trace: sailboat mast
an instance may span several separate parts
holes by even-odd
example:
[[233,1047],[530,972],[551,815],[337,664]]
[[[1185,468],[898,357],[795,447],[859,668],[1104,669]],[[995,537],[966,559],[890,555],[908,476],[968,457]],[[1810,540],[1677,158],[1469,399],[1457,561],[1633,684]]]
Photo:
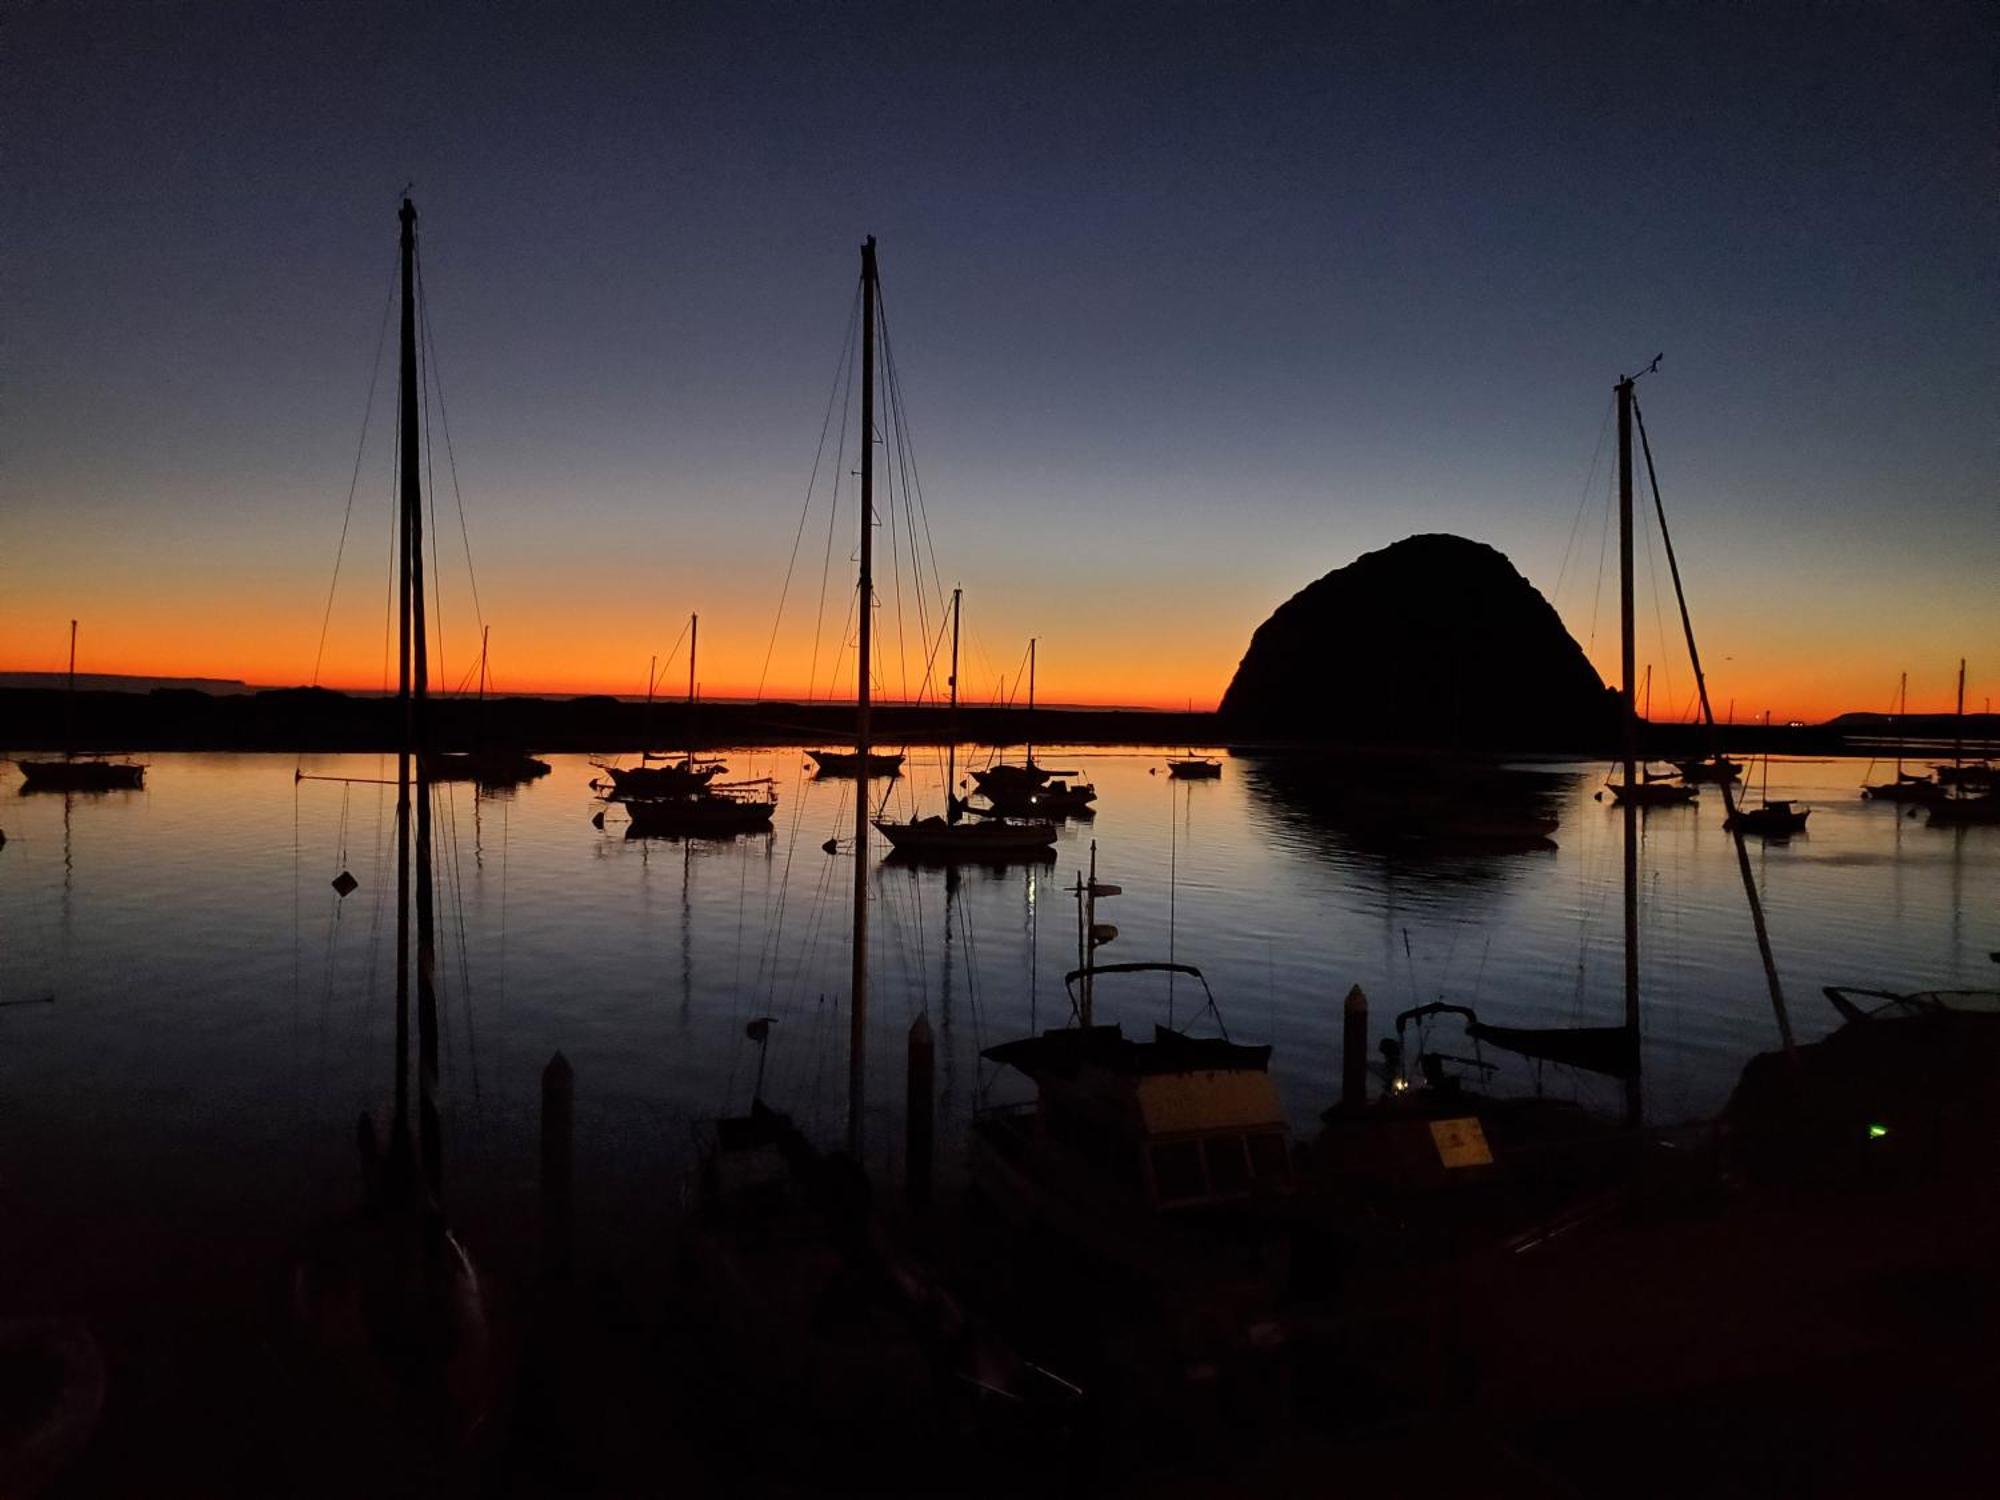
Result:
[[852,956],[850,1023],[848,1150],[858,1164],[863,1159],[866,1056],[865,1052],[867,991],[868,757],[870,745],[870,678],[872,631],[872,559],[875,335],[877,277],[874,236],[867,237],[862,247],[862,331],[861,470],[856,712],[857,775],[855,801]]
[[1963,760],[1963,732],[1964,692],[1966,661],[1962,658],[1958,666],[1956,706],[1954,726],[1954,767],[1962,770]]
[[75,671],[78,622],[74,617],[71,622],[66,695],[64,706],[64,744],[66,757],[73,757],[75,748],[74,713]]
[[688,729],[688,762],[691,767],[695,753],[695,715],[698,633],[698,613],[690,613],[690,656],[688,680]]
[[408,1135],[408,1051],[410,983],[410,876],[411,758],[415,740],[412,695],[410,580],[412,557],[411,514],[419,474],[414,299],[414,206],[405,198],[400,209],[400,280],[401,300],[398,445],[399,449],[398,692],[401,723],[397,759],[396,1084],[395,1112],[392,1127],[393,1162],[399,1172],[404,1164]]
[[433,1220],[441,1200],[441,1132],[437,1094],[439,1079],[439,1023],[435,982],[436,963],[432,875],[432,820],[427,763],[429,749],[428,670],[418,406],[419,395],[414,296],[415,210],[406,198],[404,205],[401,428],[402,498],[407,520],[407,601],[411,647],[410,665],[409,752],[414,760],[415,844],[416,987],[418,1030],[419,1150],[427,1198],[426,1222]]
[[1634,674],[1635,668],[1632,436],[1633,378],[1625,377],[1617,384],[1618,466],[1620,547],[1621,668],[1623,872],[1624,1019],[1633,1041],[1635,1065],[1626,1083],[1627,1125],[1637,1128],[1641,1115],[1641,1095],[1636,1056],[1640,1036],[1637,835],[1638,808],[1634,792],[1637,733]]
[[1029,655],[1028,720],[1027,726],[1028,738],[1025,745],[1025,765],[1031,769],[1034,764],[1032,737],[1035,727],[1033,718],[1036,694],[1036,665],[1037,639],[1031,637]]
[[1896,769],[1896,782],[1900,786],[1904,773],[1904,760],[1905,738],[1907,731],[1907,672],[1899,673],[1899,697]]
[[958,732],[958,683],[962,589],[955,586],[952,598],[952,650],[948,683],[950,698],[948,721],[947,771],[945,785],[945,819],[948,824],[958,820],[953,816],[956,778],[955,773],[955,755]]

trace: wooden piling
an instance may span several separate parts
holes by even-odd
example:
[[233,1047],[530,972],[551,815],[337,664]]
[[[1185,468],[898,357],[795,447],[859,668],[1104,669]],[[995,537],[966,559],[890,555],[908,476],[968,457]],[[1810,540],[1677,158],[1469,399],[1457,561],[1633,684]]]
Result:
[[1364,1108],[1367,1102],[1368,1000],[1358,983],[1347,994],[1343,1009],[1342,1108],[1350,1113]]
[[573,1230],[573,1069],[563,1054],[558,1050],[544,1069],[541,1080],[540,1182],[543,1271],[550,1276],[566,1274],[571,1265]]
[[934,1144],[934,1045],[932,1031],[926,1015],[920,1014],[909,1028],[907,1048],[907,1080],[905,1158],[906,1196],[912,1208],[923,1209],[931,1203]]

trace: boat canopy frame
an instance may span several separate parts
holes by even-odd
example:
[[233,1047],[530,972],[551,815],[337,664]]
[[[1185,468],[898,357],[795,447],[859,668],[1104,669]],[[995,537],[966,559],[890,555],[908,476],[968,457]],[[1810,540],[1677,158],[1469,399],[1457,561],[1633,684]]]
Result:
[[[1080,1017],[1081,1013],[1074,986],[1076,981],[1087,976],[1093,980],[1102,975],[1159,972],[1183,975],[1193,978],[1201,985],[1205,999],[1203,1010],[1196,1013],[1195,1020],[1203,1013],[1212,1014],[1223,1041],[1230,1040],[1218,1003],[1202,971],[1194,965],[1175,962],[1157,961],[1137,961],[1093,966],[1068,971],[1064,976],[1064,985],[1071,1001],[1073,1013]],[[1186,1028],[1178,1028],[1179,1034],[1185,1035]]]

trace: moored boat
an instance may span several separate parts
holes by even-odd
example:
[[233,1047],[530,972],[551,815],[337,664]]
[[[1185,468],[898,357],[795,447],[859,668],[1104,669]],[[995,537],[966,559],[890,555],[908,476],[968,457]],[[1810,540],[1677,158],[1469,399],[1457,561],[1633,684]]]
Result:
[[65,693],[65,749],[60,759],[17,759],[15,763],[23,777],[22,793],[46,791],[65,792],[95,792],[142,788],[146,766],[140,763],[115,761],[92,755],[79,756],[74,749],[74,702],[78,620],[71,621],[67,683]]
[[[817,774],[822,777],[855,777],[859,772],[863,760],[854,751],[806,750],[807,757],[813,761]],[[867,775],[869,779],[893,778],[900,776],[906,756],[900,753],[870,751],[866,758]]]

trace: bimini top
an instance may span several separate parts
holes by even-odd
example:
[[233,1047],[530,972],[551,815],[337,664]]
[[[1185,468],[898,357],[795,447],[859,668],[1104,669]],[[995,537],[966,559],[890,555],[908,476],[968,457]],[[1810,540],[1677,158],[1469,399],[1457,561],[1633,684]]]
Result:
[[1198,1072],[1267,1072],[1271,1047],[1233,1043],[1222,1037],[1191,1037],[1157,1024],[1150,1043],[1126,1039],[1119,1024],[1083,1028],[1063,1028],[996,1045],[981,1052],[984,1058],[1016,1068],[1035,1081],[1071,1079],[1088,1069],[1129,1077]]

